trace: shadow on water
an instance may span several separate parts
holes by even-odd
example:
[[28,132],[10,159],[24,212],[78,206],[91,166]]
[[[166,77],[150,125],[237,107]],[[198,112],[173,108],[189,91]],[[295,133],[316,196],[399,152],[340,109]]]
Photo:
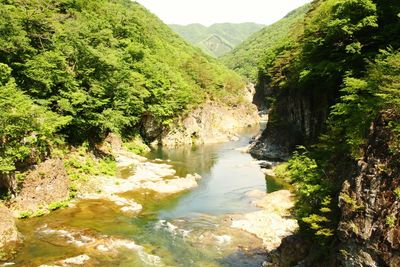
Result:
[[258,267],[262,266],[262,265],[265,260],[267,256],[265,250],[259,249],[255,249],[249,250],[239,249],[220,260],[220,265],[225,267]]

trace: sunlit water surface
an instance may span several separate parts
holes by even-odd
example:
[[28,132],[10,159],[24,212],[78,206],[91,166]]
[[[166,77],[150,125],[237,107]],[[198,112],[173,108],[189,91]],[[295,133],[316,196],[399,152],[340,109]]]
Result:
[[[136,191],[123,194],[121,196],[133,199],[143,205],[144,209],[139,216],[125,216],[114,203],[103,200],[80,201],[75,207],[56,211],[47,216],[21,221],[17,224],[25,239],[24,245],[14,260],[17,266],[38,266],[42,264],[52,265],[56,261],[86,253],[92,258],[86,266],[167,266],[260,266],[263,257],[262,253],[247,253],[246,243],[250,243],[248,247],[257,246],[254,236],[230,228],[225,215],[237,213],[247,213],[255,209],[246,193],[253,190],[273,191],[281,189],[282,185],[271,178],[266,178],[254,159],[248,154],[240,152],[238,148],[248,145],[252,137],[258,133],[259,128],[248,128],[241,134],[240,141],[175,149],[158,149],[145,156],[152,160],[161,159],[173,165],[177,171],[177,175],[183,176],[189,173],[197,173],[202,176],[197,189],[172,196],[165,196],[146,191]],[[48,233],[44,229],[64,230],[73,233],[81,238],[87,236],[106,242],[113,240],[131,240],[145,249],[140,253],[127,248],[119,248],[117,253],[106,252],[102,253],[96,248],[74,244],[67,238]],[[150,262],[144,255],[154,255],[160,257],[160,262]]]

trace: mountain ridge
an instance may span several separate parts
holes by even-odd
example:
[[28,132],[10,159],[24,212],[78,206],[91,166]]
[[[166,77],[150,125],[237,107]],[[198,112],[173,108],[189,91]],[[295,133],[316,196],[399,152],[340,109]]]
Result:
[[[215,23],[209,26],[206,26],[199,23],[193,23],[185,25],[173,24],[169,25],[172,29],[190,43],[201,48],[206,53],[215,57],[219,57],[227,53],[251,35],[265,26],[263,25],[250,22],[243,23]],[[212,48],[218,44],[213,43],[205,46],[203,42],[214,35],[217,36],[224,41],[218,43],[226,46],[226,49],[220,50]]]
[[227,66],[245,77],[250,81],[255,82],[257,78],[258,70],[264,63],[266,56],[276,48],[280,46],[282,42],[290,41],[293,36],[289,36],[295,26],[303,20],[311,4],[307,4],[290,12],[280,20],[270,25],[268,25],[251,35],[234,49],[221,57],[221,61]]

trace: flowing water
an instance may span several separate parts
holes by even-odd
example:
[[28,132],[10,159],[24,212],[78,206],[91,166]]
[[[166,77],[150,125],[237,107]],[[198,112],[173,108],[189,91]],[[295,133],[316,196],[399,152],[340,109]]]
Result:
[[[160,195],[150,191],[135,191],[121,194],[122,197],[133,199],[143,205],[144,209],[138,216],[125,216],[114,203],[103,200],[86,200],[78,202],[74,207],[56,211],[46,216],[20,221],[18,226],[25,238],[23,247],[14,260],[16,266],[29,266],[52,265],[63,259],[86,255],[90,257],[83,266],[260,266],[264,254],[256,249],[262,246],[260,241],[250,234],[229,227],[230,214],[242,214],[255,210],[245,193],[254,190],[272,191],[283,188],[280,183],[264,175],[254,159],[248,154],[240,152],[238,148],[246,146],[259,129],[249,128],[241,134],[240,141],[194,147],[187,147],[171,150],[161,148],[146,155],[150,160],[167,162],[175,167],[178,176],[184,176],[189,173],[199,173],[202,177],[197,188],[191,191],[171,196]],[[63,263],[67,266],[78,266],[73,264]],[[123,175],[127,170],[121,170]]]

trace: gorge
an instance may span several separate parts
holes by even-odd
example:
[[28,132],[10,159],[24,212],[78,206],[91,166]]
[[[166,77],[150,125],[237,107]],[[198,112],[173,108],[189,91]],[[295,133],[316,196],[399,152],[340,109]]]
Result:
[[400,3],[396,0],[316,0],[291,12],[281,20],[260,30],[218,60],[187,43],[159,19],[137,2],[125,0],[58,0],[30,1],[0,1],[0,266],[337,266],[400,266],[400,137]]

